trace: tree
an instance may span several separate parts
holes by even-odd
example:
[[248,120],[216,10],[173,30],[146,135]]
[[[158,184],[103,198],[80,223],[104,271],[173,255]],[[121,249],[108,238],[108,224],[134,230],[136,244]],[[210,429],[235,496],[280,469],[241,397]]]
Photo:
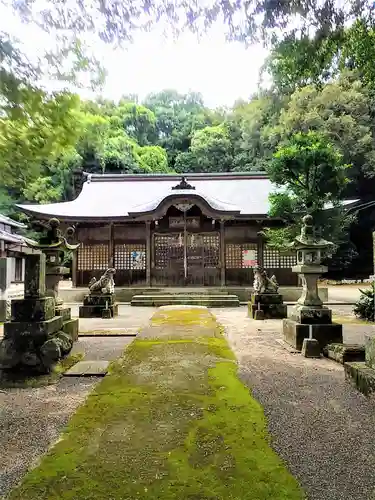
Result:
[[311,84],[316,84],[321,86],[337,76],[346,69],[355,70],[362,82],[374,88],[375,84],[375,71],[372,62],[375,56],[375,19],[372,11],[368,16],[364,15],[357,19],[348,27],[329,32],[325,37],[318,34],[314,36],[307,34],[301,36],[297,33],[293,33],[273,46],[271,53],[263,67],[262,73],[268,73],[272,78],[274,87],[280,92],[289,94],[301,87]]
[[345,196],[363,196],[369,193],[375,186],[368,176],[375,172],[375,152],[373,139],[375,130],[373,117],[374,101],[369,91],[358,78],[355,72],[346,72],[337,80],[325,85],[320,89],[313,85],[306,86],[294,92],[291,96],[286,106],[281,111],[277,124],[263,128],[262,138],[269,146],[271,150],[283,141],[288,139],[298,132],[315,131],[325,135],[340,151],[346,164],[352,164],[346,175],[356,181],[347,185]]
[[273,152],[272,144],[268,140],[263,131],[272,124],[276,125],[282,106],[283,102],[278,96],[268,92],[263,92],[253,96],[249,102],[240,102],[235,105],[232,112],[227,119],[227,123],[232,143],[234,153],[233,162],[233,170],[238,171],[261,171],[265,169],[265,164],[271,159]]
[[182,153],[188,152],[194,132],[209,125],[218,124],[222,121],[217,115],[204,107],[202,96],[200,94],[191,92],[186,94],[181,94],[174,90],[167,89],[157,93],[153,93],[146,97],[143,104],[154,113],[156,119],[155,128],[156,137],[155,142],[167,151],[168,157],[168,164],[171,169],[181,168],[180,161],[177,167],[177,157]]
[[296,0],[269,2],[258,0],[247,1],[243,0],[223,2],[216,0],[204,3],[191,0],[177,0],[172,3],[167,0],[158,0],[142,2],[131,1],[116,3],[103,3],[97,0],[66,3],[62,2],[47,5],[37,0],[18,0],[13,3],[24,20],[38,23],[42,28],[70,33],[72,38],[75,33],[96,35],[100,39],[110,43],[131,40],[135,30],[142,28],[149,28],[156,23],[161,23],[175,34],[186,28],[201,32],[219,20],[224,20],[229,37],[247,41],[261,36],[271,40],[278,36],[282,36],[282,29],[286,34],[296,31],[296,24],[301,33],[305,34],[313,28],[318,35],[323,36],[344,26],[348,20],[371,13],[371,7],[366,0],[358,0],[349,4],[327,0]]
[[[352,221],[352,217],[346,214],[341,204],[342,194],[348,182],[347,171],[349,166],[344,164],[342,155],[324,135],[311,131],[306,133],[298,132],[278,147],[273,159],[266,168],[271,181],[281,190],[274,193],[270,196],[271,207],[269,215],[275,217],[280,217],[287,222],[287,227],[281,230],[272,229],[265,232],[272,245],[282,248],[286,248],[287,244],[299,230],[300,219],[302,215],[308,213],[312,215],[318,227],[322,228],[322,234],[336,245],[336,251],[340,243],[346,239],[346,229]],[[331,204],[331,210],[326,210],[327,204]]]
[[11,191],[16,199],[28,185],[40,175],[42,163],[47,160],[51,161],[61,155],[65,149],[74,145],[79,134],[79,125],[78,112],[79,100],[77,96],[65,93],[49,96],[41,92],[34,92],[23,104],[21,113],[8,113],[0,117],[0,169],[3,184]]
[[156,119],[154,113],[149,109],[144,106],[129,102],[120,102],[114,111],[114,116],[119,117],[126,134],[133,138],[141,145],[146,145],[151,143],[155,135],[155,125]]
[[229,172],[232,168],[233,159],[231,143],[228,130],[224,124],[219,126],[209,127],[196,131],[193,135],[189,152],[177,157],[176,164],[178,171],[185,172],[189,171],[202,172]]
[[168,166],[168,159],[167,154],[165,150],[159,146],[145,146],[138,149],[137,153],[138,159],[138,163],[141,171],[153,173],[165,173],[171,171]]

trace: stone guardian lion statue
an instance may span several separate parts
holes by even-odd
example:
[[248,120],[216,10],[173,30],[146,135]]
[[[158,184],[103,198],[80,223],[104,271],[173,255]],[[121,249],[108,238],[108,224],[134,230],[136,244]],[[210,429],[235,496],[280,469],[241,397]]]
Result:
[[253,284],[254,292],[258,294],[263,293],[277,293],[279,286],[275,274],[270,278],[268,277],[267,272],[259,267],[255,267],[254,270],[254,282]]
[[114,293],[115,284],[114,281],[114,275],[116,271],[114,268],[108,268],[98,281],[95,277],[91,279],[88,286],[90,294],[93,293],[98,293],[109,294]]

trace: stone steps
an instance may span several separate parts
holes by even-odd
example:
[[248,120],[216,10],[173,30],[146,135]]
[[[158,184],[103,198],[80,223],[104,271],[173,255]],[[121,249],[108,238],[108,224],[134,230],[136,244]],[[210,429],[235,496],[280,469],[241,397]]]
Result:
[[136,295],[132,298],[131,305],[134,306],[140,306],[157,307],[169,305],[198,305],[210,307],[238,307],[240,304],[238,297],[236,295],[224,294],[195,294],[197,295],[189,294],[154,294],[150,295]]

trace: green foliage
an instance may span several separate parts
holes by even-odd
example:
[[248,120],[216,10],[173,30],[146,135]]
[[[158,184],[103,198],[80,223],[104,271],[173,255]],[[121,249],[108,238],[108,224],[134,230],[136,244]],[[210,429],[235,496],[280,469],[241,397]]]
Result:
[[374,322],[375,320],[375,284],[373,281],[370,288],[364,290],[360,290],[361,294],[360,298],[355,305],[353,310],[355,315],[360,318],[364,320]]
[[[274,217],[280,217],[288,223],[289,228],[280,230],[272,229],[265,232],[271,244],[280,248],[287,245],[292,237],[298,232],[301,216],[307,213],[312,214],[317,226],[322,228],[324,236],[338,246],[353,218],[346,214],[340,202],[343,191],[348,181],[347,173],[348,165],[343,164],[343,156],[321,133],[311,132],[294,134],[289,140],[279,145],[273,159],[267,166],[267,172],[272,182],[284,190],[272,194],[270,198],[271,207],[270,215]],[[326,205],[330,203],[332,207],[329,211],[325,210]]]
[[168,164],[168,159],[167,154],[165,150],[159,146],[145,146],[138,149],[139,166],[142,171],[152,173],[165,173],[170,171]]
[[205,172],[228,172],[232,169],[233,157],[230,137],[228,128],[224,125],[207,127],[197,131],[193,134],[191,142],[190,150],[181,157],[177,157],[176,162],[176,166],[179,171],[186,171],[184,162],[190,171]]

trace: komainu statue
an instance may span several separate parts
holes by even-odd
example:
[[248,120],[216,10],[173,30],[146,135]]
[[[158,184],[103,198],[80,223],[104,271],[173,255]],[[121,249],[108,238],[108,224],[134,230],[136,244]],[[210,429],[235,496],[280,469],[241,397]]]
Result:
[[110,294],[114,293],[115,284],[114,281],[114,275],[116,271],[114,268],[108,268],[98,281],[95,277],[91,279],[88,286],[90,294],[93,293],[97,293]]
[[277,281],[275,275],[269,278],[266,271],[260,267],[256,267],[254,270],[254,281],[253,286],[255,294],[268,293],[277,293],[279,286]]

